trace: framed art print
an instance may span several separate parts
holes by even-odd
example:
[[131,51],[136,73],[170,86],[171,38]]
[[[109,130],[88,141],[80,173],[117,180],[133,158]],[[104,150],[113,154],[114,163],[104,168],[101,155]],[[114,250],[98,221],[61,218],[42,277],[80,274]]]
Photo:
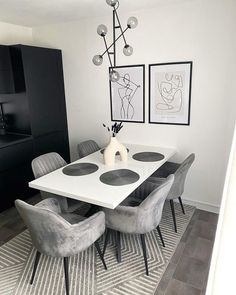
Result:
[[150,64],[149,67],[149,123],[163,124],[186,125],[190,125],[190,116],[191,94],[192,65],[191,60],[186,62],[165,63],[155,64]]
[[[120,77],[118,81],[114,82],[110,81],[110,94],[111,116],[111,120],[114,121],[132,122],[136,122],[144,123],[145,108],[144,104],[145,96],[145,65],[129,65],[127,66],[119,66],[112,68],[119,73]],[[111,71],[111,68],[108,69]]]

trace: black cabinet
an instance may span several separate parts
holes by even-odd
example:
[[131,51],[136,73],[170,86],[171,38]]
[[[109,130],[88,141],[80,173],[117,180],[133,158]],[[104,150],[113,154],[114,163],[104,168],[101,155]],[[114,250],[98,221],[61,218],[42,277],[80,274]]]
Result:
[[14,81],[13,76],[12,65],[10,55],[9,47],[7,46],[0,45],[0,94],[13,93],[14,91]]
[[62,67],[60,62],[61,60],[61,52],[57,50],[41,48],[25,46],[21,46],[23,64],[26,90],[30,108],[31,124],[31,131],[33,136],[40,136],[44,134],[67,129],[66,124],[66,116],[64,92],[63,83]]
[[[34,155],[33,150],[33,140],[31,136],[27,137],[23,140],[12,141],[12,145],[11,143],[6,143],[5,146],[0,149],[0,171],[10,170],[11,169],[16,169],[20,166],[23,165],[32,161]],[[7,137],[8,135],[8,134],[4,136],[2,137]]]
[[0,208],[0,212],[14,205],[14,200],[18,198],[23,199],[27,198],[35,192],[28,188],[28,182],[33,178],[32,171],[30,165],[33,158],[33,138],[29,137],[23,140],[16,141],[0,149],[0,189],[1,193]]
[[8,170],[1,172],[0,173],[0,189],[1,193],[0,206],[0,212],[1,212],[13,206],[14,206],[14,200],[19,198],[20,199],[26,199],[31,196],[35,194],[34,190],[29,188],[28,186],[28,182],[32,180],[33,177],[31,168],[29,164],[30,163],[24,163],[26,164],[16,167],[18,168]]
[[[1,193],[0,212],[13,205],[16,198],[26,199],[30,194],[36,192],[28,188],[28,182],[33,179],[31,168],[31,163],[32,159],[42,154],[50,152],[58,152],[66,161],[70,162],[65,98],[63,72],[61,51],[56,49],[39,48],[39,47],[20,45],[9,46],[13,72],[15,93],[11,94],[0,94],[0,102],[3,102],[4,111],[7,121],[7,131],[10,133],[24,133],[29,135],[26,141],[17,142],[12,140],[12,145],[9,141],[11,137],[6,137],[4,141],[2,136],[2,147],[0,144],[0,187]],[[5,59],[0,60],[0,69],[8,67],[4,64]]]
[[49,152],[55,151],[62,155],[65,160],[69,162],[69,149],[67,123],[66,106],[65,102],[64,83],[61,51],[56,49],[51,49],[20,45],[18,47],[21,51],[24,74],[24,80],[27,98],[29,105],[30,118],[31,134],[34,139],[34,152],[35,156]]
[[34,155],[37,156],[50,152],[55,152],[59,153],[68,163],[70,161],[69,152],[68,138],[66,133],[62,131],[57,131],[59,132],[51,132],[53,133],[43,135],[36,138],[34,138]]

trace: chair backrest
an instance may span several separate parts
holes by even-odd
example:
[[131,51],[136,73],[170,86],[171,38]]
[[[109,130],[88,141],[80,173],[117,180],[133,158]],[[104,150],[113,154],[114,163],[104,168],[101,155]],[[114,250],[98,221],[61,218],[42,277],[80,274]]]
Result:
[[[36,179],[64,166],[68,164],[66,162],[58,153],[54,152],[49,152],[51,153],[44,154],[34,159],[31,164],[32,169],[34,176]],[[68,203],[66,198],[62,196],[57,196],[50,193],[44,191],[40,191],[40,192],[42,199],[44,199],[54,197],[58,199],[60,203],[63,210],[66,211],[68,210]]]
[[195,154],[192,153],[185,159],[179,167],[174,174],[175,178],[175,179],[167,198],[170,199],[174,199],[179,197],[183,194],[185,182],[188,171],[195,159]]
[[65,239],[66,232],[69,230],[70,224],[58,214],[48,209],[30,205],[20,200],[16,200],[15,203],[17,209],[29,230],[32,240],[33,244],[39,252],[50,256],[59,257],[61,256],[64,250],[63,248],[66,247],[66,243],[67,239]]
[[99,150],[100,148],[97,143],[93,140],[89,140],[82,142],[78,144],[77,149],[78,153],[80,158],[82,158],[86,156]]
[[47,174],[66,165],[67,164],[65,160],[57,153],[56,152],[52,152],[40,156],[36,158],[32,161],[31,165],[33,172],[35,178],[38,178]]
[[139,231],[142,231],[143,233],[148,232],[156,228],[159,224],[161,220],[164,203],[174,181],[174,175],[172,174],[167,177],[163,184],[157,187],[149,194],[139,206],[138,209],[138,223]]

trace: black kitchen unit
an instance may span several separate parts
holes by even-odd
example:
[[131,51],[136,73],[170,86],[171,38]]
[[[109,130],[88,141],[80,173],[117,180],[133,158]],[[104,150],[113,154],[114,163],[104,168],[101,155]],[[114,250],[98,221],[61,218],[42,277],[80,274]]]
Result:
[[14,45],[12,46],[0,46],[0,103],[2,106],[3,114],[1,119],[4,120],[5,131],[0,132],[0,193],[1,197],[0,208],[0,212],[14,205],[14,200],[18,198],[25,199],[37,192],[29,188],[27,183],[34,178],[31,169],[31,163],[32,159],[41,154],[54,151],[59,153],[66,161],[70,161],[69,152],[68,134],[65,99],[62,60],[61,50],[21,45]]
[[0,45],[0,94],[11,93],[15,92],[14,91],[13,71],[12,66],[10,54],[10,49],[8,46],[4,46]]

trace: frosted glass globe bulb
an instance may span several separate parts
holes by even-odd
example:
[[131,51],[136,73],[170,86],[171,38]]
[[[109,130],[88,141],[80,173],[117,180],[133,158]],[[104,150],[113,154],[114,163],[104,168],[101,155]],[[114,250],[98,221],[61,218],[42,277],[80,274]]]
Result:
[[120,76],[118,72],[114,70],[112,70],[109,75],[111,81],[113,82],[117,82],[120,78]]
[[106,26],[104,24],[101,24],[97,27],[97,31],[98,35],[102,36],[103,37],[107,34],[107,30],[108,31]]
[[138,21],[136,17],[130,17],[127,22],[127,24],[128,28],[133,29],[137,27],[138,23]]
[[115,7],[118,1],[119,0],[106,0],[106,3],[110,6]]
[[95,55],[92,60],[95,65],[98,66],[102,64],[103,62],[103,57],[100,55]]
[[123,51],[124,55],[128,56],[132,55],[133,51],[133,50],[132,46],[131,46],[127,44],[126,44],[123,49]]

